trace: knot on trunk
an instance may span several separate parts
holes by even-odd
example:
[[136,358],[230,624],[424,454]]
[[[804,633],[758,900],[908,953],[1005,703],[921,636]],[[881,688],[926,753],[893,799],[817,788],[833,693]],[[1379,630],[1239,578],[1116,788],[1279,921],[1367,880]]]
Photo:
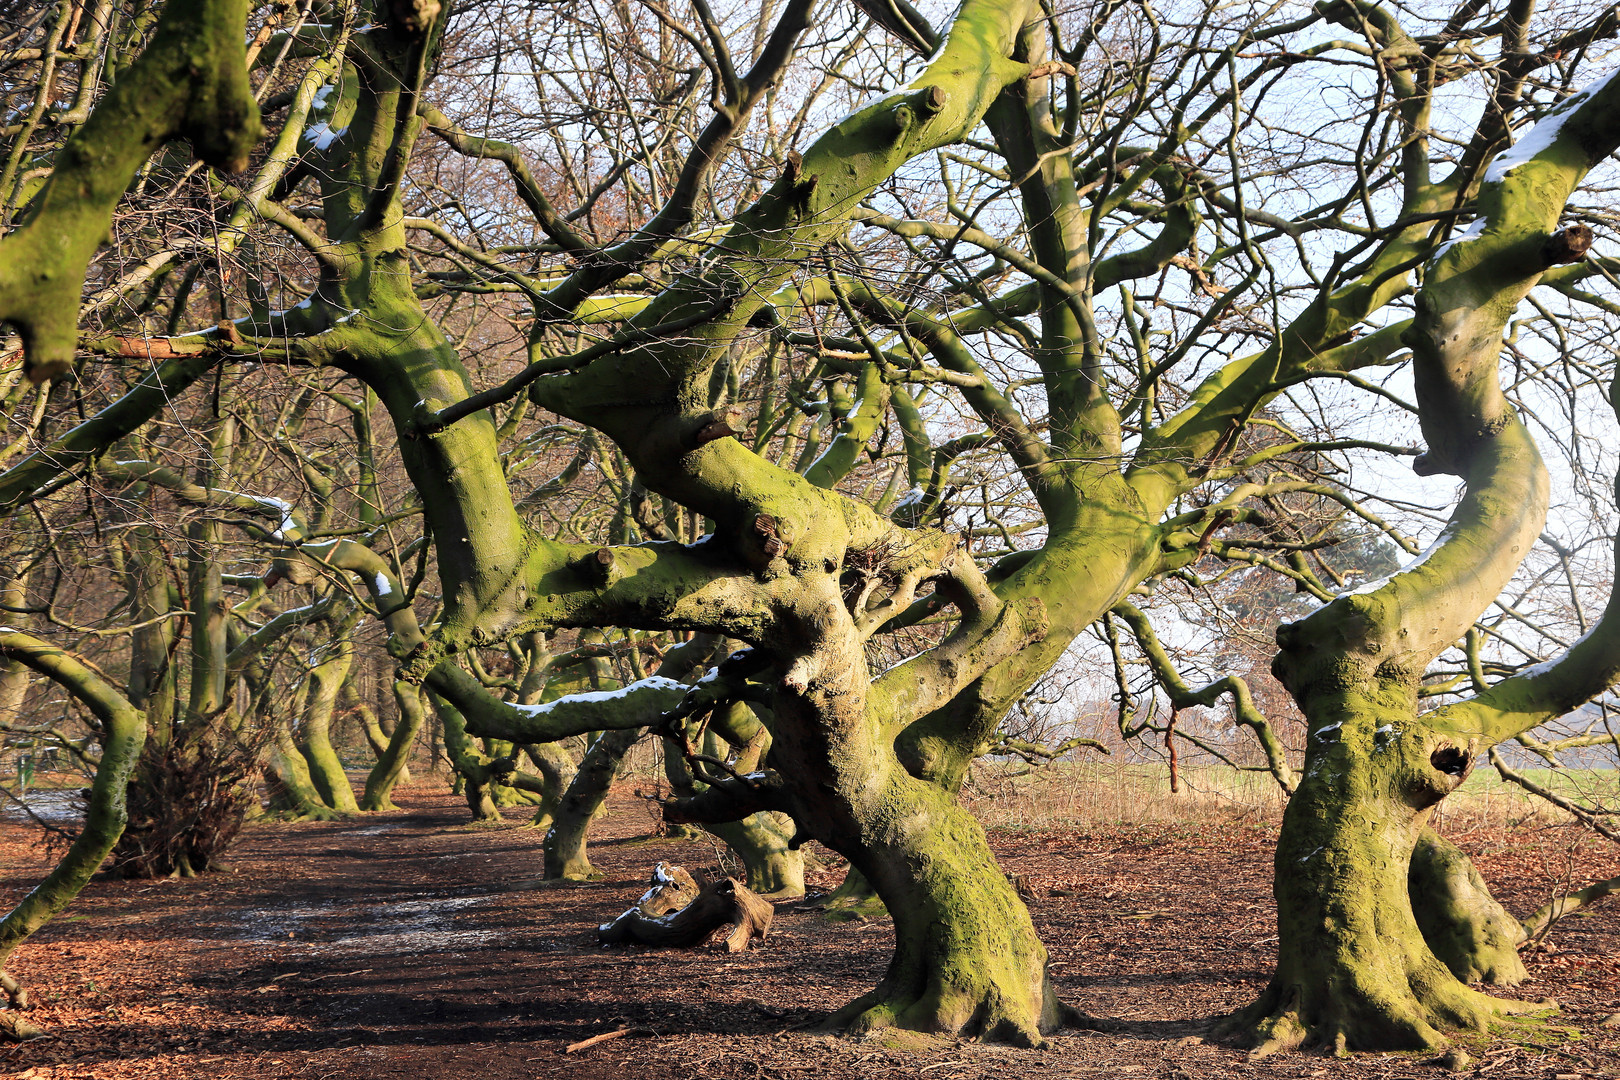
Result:
[[813,677],[818,673],[819,667],[808,655],[795,658],[779,681],[779,686],[782,690],[795,695],[802,695],[808,692]]

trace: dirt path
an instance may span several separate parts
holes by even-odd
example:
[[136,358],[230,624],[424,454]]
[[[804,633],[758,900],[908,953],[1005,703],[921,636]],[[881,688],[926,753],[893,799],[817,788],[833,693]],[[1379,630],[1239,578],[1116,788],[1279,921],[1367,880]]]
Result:
[[[418,789],[400,798],[407,810],[334,824],[250,827],[236,852],[237,872],[197,882],[95,882],[61,920],[23,948],[13,968],[32,988],[51,1039],[0,1051],[0,1076],[115,1079],[140,1077],[279,1078],[642,1078],[1091,1077],[1439,1077],[1441,1070],[1407,1054],[1338,1060],[1290,1054],[1250,1065],[1238,1052],[1198,1040],[1204,1019],[1244,1003],[1260,990],[1273,958],[1269,829],[1221,824],[1199,834],[1161,827],[1093,833],[1000,833],[993,838],[1009,873],[1026,875],[1061,994],[1088,1012],[1126,1021],[1128,1034],[1063,1034],[1038,1053],[913,1036],[863,1043],[809,1033],[819,1017],[876,983],[892,945],[886,921],[835,923],[783,904],[767,945],[756,952],[602,950],[593,929],[634,901],[656,860],[714,867],[717,851],[707,843],[637,840],[652,823],[642,802],[616,796],[592,856],[606,878],[586,887],[536,888],[540,835],[516,825],[471,828],[459,800]],[[1557,996],[1565,1012],[1518,1044],[1498,1040],[1473,1047],[1476,1076],[1558,1079],[1620,1076],[1620,1029],[1599,1022],[1620,1010],[1620,906],[1568,924],[1551,951],[1531,955],[1529,997]],[[1518,875],[1505,896],[1516,911],[1531,909],[1569,864],[1565,833],[1461,836],[1494,879]],[[47,864],[11,827],[0,828],[1,899],[10,902]],[[624,1026],[651,1028],[656,1036],[618,1038],[566,1056],[565,1045]],[[1575,858],[1594,875],[1620,873],[1615,852],[1595,845]]]

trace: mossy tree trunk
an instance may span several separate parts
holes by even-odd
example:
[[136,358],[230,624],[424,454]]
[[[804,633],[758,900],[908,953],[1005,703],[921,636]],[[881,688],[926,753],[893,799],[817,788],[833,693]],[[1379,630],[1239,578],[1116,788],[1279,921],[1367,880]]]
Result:
[[554,822],[557,809],[578,768],[578,763],[570,752],[557,742],[524,745],[525,754],[533,765],[544,786],[530,825],[539,829],[549,829]]
[[131,634],[129,692],[130,701],[146,712],[152,738],[161,743],[171,739],[176,709],[176,674],[172,658],[175,630],[173,622],[161,616],[172,610],[169,566],[154,530],[146,526],[136,526],[129,531],[124,578],[132,616],[140,627]]
[[1513,987],[1529,978],[1517,948],[1527,939],[1524,926],[1495,900],[1476,867],[1460,849],[1430,828],[1420,835],[1411,858],[1408,880],[1408,893],[1419,928],[1431,951],[1464,983],[1478,982]]
[[593,741],[557,804],[542,844],[545,880],[585,881],[601,876],[590,862],[587,847],[589,826],[601,812],[626,754],[642,735],[638,728],[603,732]]
[[272,720],[274,726],[266,769],[273,777],[269,810],[276,815],[293,820],[335,820],[342,817],[342,813],[326,803],[312,777],[310,767],[284,718]]
[[[7,622],[26,625],[19,612],[28,606],[29,584],[32,569],[21,569],[22,564],[18,557],[26,554],[25,530],[17,529],[0,544],[0,559],[4,559],[8,569],[0,573],[0,603],[8,609]],[[0,658],[0,723],[9,728],[18,724],[30,681],[30,669],[19,660]]]
[[334,638],[322,647],[322,653],[307,675],[308,689],[300,721],[298,746],[306,763],[312,782],[326,805],[343,814],[358,813],[360,808],[340,759],[331,741],[330,730],[341,686],[349,677],[353,664],[353,645],[348,636],[349,627],[339,623],[328,623]]
[[1384,700],[1348,693],[1329,724],[1316,723],[1299,788],[1288,805],[1275,856],[1275,891],[1279,915],[1278,968],[1262,998],[1227,1022],[1228,1030],[1247,1033],[1261,1052],[1311,1043],[1337,1050],[1433,1048],[1443,1044],[1446,1030],[1484,1030],[1494,1018],[1522,1009],[1520,1004],[1484,995],[1465,986],[1429,946],[1413,912],[1408,883],[1413,850],[1426,831],[1432,807],[1462,782],[1472,764],[1470,752],[1414,723],[1415,698],[1395,690]]
[[55,645],[8,628],[0,630],[0,659],[15,661],[56,682],[88,709],[98,722],[101,754],[89,794],[83,827],[55,868],[0,921],[0,966],[30,936],[68,905],[98,870],[122,834],[127,820],[126,800],[129,783],[146,738],[146,717],[93,668]]
[[397,785],[410,782],[409,761],[426,716],[421,697],[421,687],[397,679],[392,686],[397,712],[397,718],[375,765],[368,776],[361,808],[368,811],[395,810],[391,795]]
[[879,987],[845,1007],[833,1020],[858,1032],[892,1026],[982,1037],[1024,1045],[1037,1044],[1071,1015],[1051,987],[1047,951],[1035,932],[1026,907],[994,860],[978,823],[958,802],[936,785],[901,774],[880,791],[850,808],[862,831],[859,844],[829,844],[842,849],[883,899],[893,922],[897,947]]
[[1548,501],[1547,473],[1527,430],[1499,389],[1497,367],[1504,324],[1546,268],[1584,252],[1583,237],[1555,232],[1565,200],[1587,170],[1620,143],[1620,80],[1609,79],[1587,94],[1568,99],[1526,144],[1537,149],[1492,166],[1476,203],[1482,226],[1432,259],[1406,341],[1413,349],[1414,378],[1427,452],[1414,464],[1420,473],[1459,475],[1467,488],[1438,541],[1422,558],[1387,580],[1338,598],[1300,622],[1280,627],[1274,670],[1306,714],[1309,730],[1304,775],[1286,812],[1275,860],[1280,939],[1278,970],[1264,995],[1226,1025],[1254,1042],[1258,1053],[1312,1042],[1342,1049],[1423,1049],[1442,1045],[1449,1030],[1478,1028],[1527,1006],[1466,988],[1423,940],[1408,891],[1412,857],[1434,805],[1461,783],[1477,758],[1494,742],[1554,715],[1608,685],[1620,663],[1608,617],[1562,661],[1499,683],[1461,702],[1419,715],[1416,688],[1429,662],[1458,640],[1510,579],[1543,527]]
[[429,697],[443,727],[445,748],[475,823],[493,824],[504,821],[494,800],[494,790],[498,777],[492,769],[490,760],[479,752],[474,742],[467,734],[465,720],[458,708],[443,697],[430,691]]

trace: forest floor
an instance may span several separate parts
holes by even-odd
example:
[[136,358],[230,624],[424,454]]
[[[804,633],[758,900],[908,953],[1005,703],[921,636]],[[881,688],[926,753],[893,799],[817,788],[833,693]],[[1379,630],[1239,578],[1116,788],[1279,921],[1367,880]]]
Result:
[[[992,831],[1006,871],[1026,875],[1060,995],[1087,1012],[1123,1022],[1122,1033],[1062,1032],[1039,1052],[915,1035],[861,1042],[815,1033],[816,1022],[878,980],[893,941],[887,920],[838,922],[785,902],[763,947],[734,956],[713,948],[667,952],[598,947],[594,928],[635,902],[657,860],[713,869],[718,855],[711,843],[647,838],[654,824],[645,801],[616,793],[591,853],[604,878],[583,887],[538,887],[540,834],[519,824],[471,827],[461,800],[420,787],[398,797],[405,810],[335,823],[249,826],[233,854],[235,872],[189,881],[95,881],[63,916],[20,949],[10,968],[30,986],[48,1038],[0,1050],[0,1075],[34,1080],[168,1078],[552,1078],[647,1080],[923,1077],[927,1080],[986,1077],[1342,1077],[1349,1080],[1447,1075],[1428,1055],[1281,1055],[1250,1063],[1239,1050],[1203,1041],[1209,1019],[1253,999],[1269,976],[1276,940],[1269,885],[1273,826],[1214,819],[1203,824]],[[1558,1080],[1619,1075],[1620,1013],[1620,903],[1562,923],[1548,948],[1526,956],[1532,979],[1520,996],[1558,998],[1564,1008],[1553,1020],[1471,1043],[1472,1076]],[[1455,831],[1511,909],[1523,914],[1570,881],[1620,874],[1620,852],[1564,828]],[[9,906],[50,864],[21,825],[0,825],[0,900]],[[568,1045],[624,1027],[647,1030],[569,1054]],[[837,882],[837,869],[813,875],[821,889]]]

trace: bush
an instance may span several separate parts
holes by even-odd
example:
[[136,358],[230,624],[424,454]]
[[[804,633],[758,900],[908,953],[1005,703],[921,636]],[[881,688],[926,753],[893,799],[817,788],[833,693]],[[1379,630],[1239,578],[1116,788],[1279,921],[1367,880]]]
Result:
[[128,825],[108,861],[108,871],[115,876],[130,878],[187,877],[221,868],[221,861],[257,801],[248,779],[257,767],[260,747],[248,745],[234,733],[214,730],[208,723],[182,727],[173,740],[163,744],[147,741],[135,777],[128,785]]

